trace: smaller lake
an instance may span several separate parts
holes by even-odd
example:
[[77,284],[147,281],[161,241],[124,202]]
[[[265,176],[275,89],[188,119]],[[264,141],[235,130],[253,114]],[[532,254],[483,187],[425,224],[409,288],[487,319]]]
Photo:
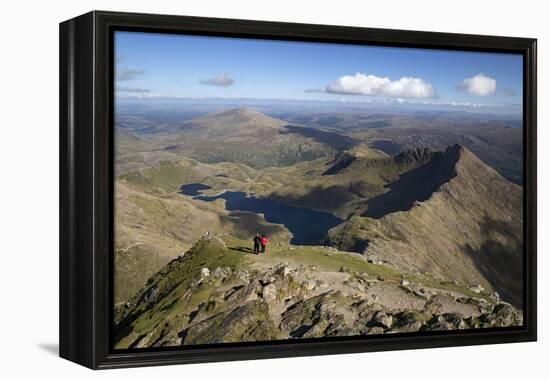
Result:
[[[180,193],[193,196],[195,199],[210,202],[220,199],[224,199],[226,209],[230,211],[241,211],[252,212],[264,215],[264,219],[271,223],[282,224],[294,235],[290,243],[300,245],[316,245],[322,243],[329,229],[343,222],[343,221],[330,213],[299,207],[288,206],[277,201],[266,198],[258,198],[254,196],[248,196],[245,192],[235,191],[227,191],[216,196],[198,195],[198,191],[210,189],[210,187],[204,188],[200,188],[197,186],[202,184],[189,184],[181,187]],[[184,193],[183,191],[190,192],[194,191],[193,195]],[[193,185],[193,187],[186,187]]]
[[212,189],[212,187],[204,184],[198,183],[191,183],[189,184],[181,185],[179,193],[185,195],[191,196],[195,196],[199,195],[201,191],[208,190]]

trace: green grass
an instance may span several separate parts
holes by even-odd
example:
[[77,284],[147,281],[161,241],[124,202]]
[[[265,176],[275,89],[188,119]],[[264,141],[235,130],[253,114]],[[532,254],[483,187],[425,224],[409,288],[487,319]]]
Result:
[[185,162],[163,161],[158,164],[160,165],[154,167],[145,169],[141,171],[130,173],[122,176],[122,178],[139,188],[145,191],[150,191],[156,188],[160,189],[167,193],[177,191],[182,184],[195,179],[196,175],[193,169],[193,162]]
[[[183,303],[182,300],[192,281],[197,278],[201,269],[205,267],[212,270],[218,267],[229,267],[236,269],[243,267],[243,253],[226,248],[222,243],[215,239],[207,240],[201,240],[182,257],[174,260],[150,278],[145,287],[129,301],[134,308],[130,313],[139,317],[129,326],[118,326],[122,330],[130,326],[133,332],[117,342],[116,347],[128,347],[138,336],[151,331],[163,321],[187,319],[188,314],[209,298],[212,292],[216,290],[218,284],[214,282],[205,287],[201,286],[193,292],[190,298]],[[158,290],[157,299],[161,300],[152,308],[147,308],[146,304],[139,302],[142,296],[151,286],[156,286]]]
[[388,267],[369,263],[364,258],[360,257],[356,254],[342,253],[335,252],[322,247],[301,246],[295,249],[271,250],[269,254],[273,258],[282,261],[291,261],[298,264],[309,265],[316,265],[321,271],[332,271],[336,272],[343,268],[347,271],[353,273],[367,273],[375,276],[379,275],[389,279],[395,279],[400,278],[399,273]]

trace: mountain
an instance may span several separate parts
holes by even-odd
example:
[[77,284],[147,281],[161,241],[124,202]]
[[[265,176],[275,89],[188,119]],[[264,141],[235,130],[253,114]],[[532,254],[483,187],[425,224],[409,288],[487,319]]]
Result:
[[246,108],[236,108],[227,110],[217,111],[187,122],[183,124],[181,130],[185,133],[190,134],[194,137],[209,138],[225,138],[239,140],[243,138],[252,138],[251,142],[265,143],[269,139],[273,138],[283,131],[284,121],[273,118],[254,110]]
[[363,212],[367,200],[380,195],[386,191],[386,185],[398,179],[401,174],[424,164],[436,153],[428,149],[416,149],[404,152],[394,157],[363,144],[341,151],[322,161],[318,160],[293,167],[280,170],[286,177],[291,178],[292,182],[279,187],[268,196],[288,204],[328,211],[342,218],[347,218],[351,215]]
[[301,247],[285,245],[271,245],[266,255],[250,255],[249,243],[224,234],[207,234],[183,255],[172,261],[158,272],[127,302],[118,306],[115,312],[114,345],[118,349],[327,337],[514,326],[522,325],[522,312],[485,292],[470,289],[466,286],[437,280],[428,275],[404,275],[387,266],[369,263],[364,257],[326,247]]
[[194,158],[200,161],[209,163],[224,162],[242,163],[255,168],[262,168],[276,166],[289,166],[298,162],[316,159],[333,153],[335,149],[329,144],[322,142],[302,131],[302,127],[288,126],[285,122],[247,108],[239,108],[210,113],[205,116],[182,123],[177,131],[163,135],[158,137],[164,146],[164,150]]
[[394,156],[394,161],[399,164],[403,166],[407,166],[411,168],[414,168],[430,162],[436,153],[428,147],[422,147],[418,148],[406,150]]
[[522,188],[506,180],[497,172],[483,163],[472,153],[461,145],[455,145],[439,153],[431,154],[431,159],[425,164],[400,175],[398,179],[388,185],[385,193],[365,201],[366,211],[360,216],[355,216],[330,231],[327,243],[334,245],[341,249],[360,251],[372,260],[384,262],[401,270],[417,273],[430,272],[439,277],[464,283],[481,284],[485,289],[498,291],[502,298],[521,308],[522,303],[522,229],[523,223]]
[[[365,131],[361,136],[368,141],[371,146],[390,154],[396,154],[403,151],[416,148],[424,148],[428,147],[434,150],[443,150],[447,147],[454,144],[460,144],[472,152],[485,163],[496,170],[509,181],[518,184],[522,184],[523,176],[523,128],[515,128],[497,123],[475,123],[469,126],[460,126],[453,122],[441,120],[427,126],[415,128],[405,127],[399,128],[391,127]],[[409,120],[407,124],[414,124]]]

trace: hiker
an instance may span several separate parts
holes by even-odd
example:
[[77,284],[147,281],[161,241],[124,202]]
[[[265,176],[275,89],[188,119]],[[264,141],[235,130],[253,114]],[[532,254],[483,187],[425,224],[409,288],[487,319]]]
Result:
[[261,244],[261,252],[264,253],[265,253],[266,246],[268,242],[268,238],[264,235],[262,235],[260,240]]
[[254,249],[254,254],[259,255],[261,247],[261,238],[258,232],[255,236],[253,239]]

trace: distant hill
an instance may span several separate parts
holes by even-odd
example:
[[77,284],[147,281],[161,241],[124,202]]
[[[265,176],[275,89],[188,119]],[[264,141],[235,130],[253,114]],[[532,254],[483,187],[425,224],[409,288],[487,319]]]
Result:
[[522,229],[523,223],[522,188],[509,182],[464,147],[456,145],[439,154],[434,154],[429,162],[405,173],[388,186],[387,192],[364,202],[367,211],[330,230],[328,242],[344,249],[359,250],[372,259],[385,262],[395,267],[419,273],[430,272],[447,279],[456,280],[467,283],[480,283],[487,289],[494,289],[506,300],[518,306],[522,306]]
[[286,127],[287,123],[250,109],[244,108],[238,108],[210,113],[205,116],[182,123],[179,128],[172,133],[166,134],[159,137],[164,150],[188,156],[207,163],[226,162],[242,163],[255,168],[263,168],[273,166],[289,166],[298,162],[311,160],[328,155],[334,152],[335,148],[329,144],[318,140],[315,135],[310,136],[298,127]]
[[209,138],[226,138],[239,141],[243,138],[254,138],[249,142],[258,142],[265,143],[270,139],[280,133],[285,122],[268,116],[260,112],[246,108],[231,109],[213,112],[199,118],[193,119],[182,124],[181,131],[194,137]]

